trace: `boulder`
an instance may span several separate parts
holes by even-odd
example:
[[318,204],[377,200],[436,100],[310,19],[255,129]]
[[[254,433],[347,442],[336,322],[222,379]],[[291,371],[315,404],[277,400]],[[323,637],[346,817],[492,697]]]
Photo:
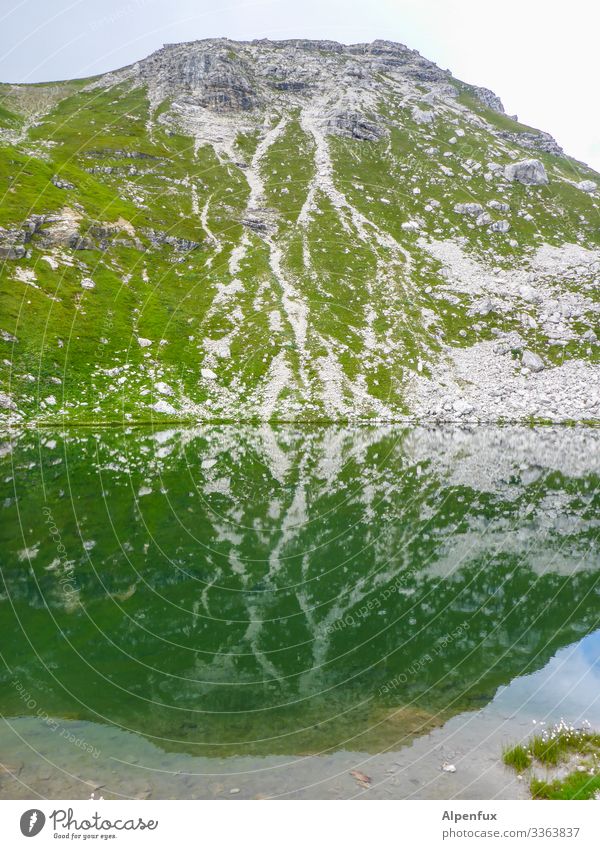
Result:
[[512,182],[517,181],[525,185],[546,185],[549,181],[544,166],[541,161],[534,159],[523,160],[506,166],[504,172],[506,178]]
[[583,180],[577,184],[577,188],[587,193],[592,193],[596,191],[597,187],[596,183],[590,180]]
[[459,416],[466,415],[473,412],[474,408],[472,404],[462,398],[458,398],[453,403],[453,409],[455,414]]
[[454,212],[463,215],[477,216],[481,215],[484,211],[483,206],[478,203],[459,203],[454,206]]
[[175,408],[165,400],[161,399],[153,404],[150,408],[154,411],[161,414],[172,415],[177,415],[177,412]]
[[510,230],[510,224],[507,220],[503,219],[494,222],[489,229],[494,232],[505,233]]
[[412,117],[414,121],[418,124],[431,124],[435,119],[435,114],[433,111],[429,111],[423,110],[418,107],[415,107],[412,112]]
[[533,372],[539,372],[543,370],[545,366],[541,358],[533,352],[527,349],[523,351],[521,363],[523,367],[528,369]]
[[25,246],[21,244],[14,244],[10,245],[0,245],[0,259],[16,260],[24,258],[27,252]]
[[0,392],[0,408],[9,410],[14,411],[17,409],[16,405],[9,395],[3,392]]

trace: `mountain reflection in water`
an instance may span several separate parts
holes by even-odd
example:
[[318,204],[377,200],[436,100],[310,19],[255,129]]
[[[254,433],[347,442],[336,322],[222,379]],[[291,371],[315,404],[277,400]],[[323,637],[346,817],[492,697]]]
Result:
[[208,756],[294,754],[351,750],[374,752],[399,746],[463,711],[483,707],[503,684],[541,668],[560,649],[598,628],[600,430],[555,428],[293,427],[223,425],[181,430],[108,429],[18,433],[3,442],[1,549],[3,585],[0,606],[4,661],[0,712],[5,716],[41,715],[112,725],[144,735],[162,749]]

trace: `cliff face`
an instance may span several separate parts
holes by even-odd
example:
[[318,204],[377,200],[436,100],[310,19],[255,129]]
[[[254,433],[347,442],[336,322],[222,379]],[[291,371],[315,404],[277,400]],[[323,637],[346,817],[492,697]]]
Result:
[[355,45],[305,41],[239,43],[219,39],[167,46],[134,65],[90,80],[34,86],[0,86],[0,160],[6,186],[0,221],[2,363],[0,405],[8,419],[136,420],[157,417],[293,419],[345,418],[477,420],[595,420],[600,418],[598,368],[599,177],[567,156],[552,137],[508,117],[495,93],[460,82],[406,46],[384,41]]

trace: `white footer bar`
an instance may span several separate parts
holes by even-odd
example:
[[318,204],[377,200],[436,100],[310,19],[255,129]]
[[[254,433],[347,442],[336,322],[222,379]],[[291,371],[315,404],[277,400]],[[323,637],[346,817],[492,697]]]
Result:
[[584,849],[600,847],[600,804],[593,802],[459,801],[187,801],[0,801],[0,845],[5,849],[27,845],[38,847],[65,844],[161,847],[165,849],[240,847],[244,849],[303,849],[329,846],[434,849],[438,847],[542,847]]

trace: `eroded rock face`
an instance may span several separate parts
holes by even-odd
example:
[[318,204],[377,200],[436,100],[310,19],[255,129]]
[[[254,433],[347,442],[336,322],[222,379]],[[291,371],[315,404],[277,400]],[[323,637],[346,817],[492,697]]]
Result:
[[531,159],[509,164],[505,169],[505,177],[512,182],[517,181],[525,185],[546,185],[549,181],[544,166],[541,161],[535,159]]
[[185,253],[195,250],[201,247],[201,243],[196,241],[174,236],[164,232],[149,228],[146,233],[151,242],[155,247],[159,247],[163,245],[168,245],[174,248],[175,251]]
[[[91,250],[95,249],[106,250],[112,245],[132,247],[142,251],[143,246],[132,227],[122,220],[116,223],[92,223],[84,227],[82,232],[82,215],[75,209],[65,206],[62,210],[44,215],[32,215],[23,222],[20,227],[11,229],[0,228],[0,259],[15,260],[24,259],[32,247],[52,248],[65,247],[75,250]],[[121,238],[124,233],[135,238],[129,239]],[[199,245],[191,242],[186,250]]]
[[506,139],[527,149],[551,154],[562,157],[565,156],[563,148],[559,145],[551,134],[543,132],[532,133],[530,132],[516,132],[500,131],[498,134],[500,138]]
[[[135,66],[135,72],[150,89],[157,104],[161,97],[191,96],[196,105],[218,112],[232,112],[249,111],[271,101],[276,92],[303,97],[318,96],[322,91],[321,82],[331,83],[332,78],[366,80],[373,84],[375,75],[381,73],[400,73],[405,77],[419,82],[442,83],[450,80],[450,73],[401,44],[380,40],[367,44],[342,45],[336,42],[303,40],[235,42],[224,39],[214,39],[165,46]],[[373,129],[359,129],[358,139],[366,132],[365,140],[372,140]]]
[[212,109],[218,112],[249,110],[259,105],[261,100],[251,81],[252,74],[245,61],[232,49],[208,49],[207,43],[197,42],[190,45],[167,45],[139,64],[139,75],[167,93],[177,94],[182,92],[193,93],[199,105]]
[[21,226],[8,229],[0,228],[0,259],[16,260],[24,258],[27,253],[27,246],[35,234],[39,233],[44,223],[44,216],[38,215],[32,215],[23,222]]

